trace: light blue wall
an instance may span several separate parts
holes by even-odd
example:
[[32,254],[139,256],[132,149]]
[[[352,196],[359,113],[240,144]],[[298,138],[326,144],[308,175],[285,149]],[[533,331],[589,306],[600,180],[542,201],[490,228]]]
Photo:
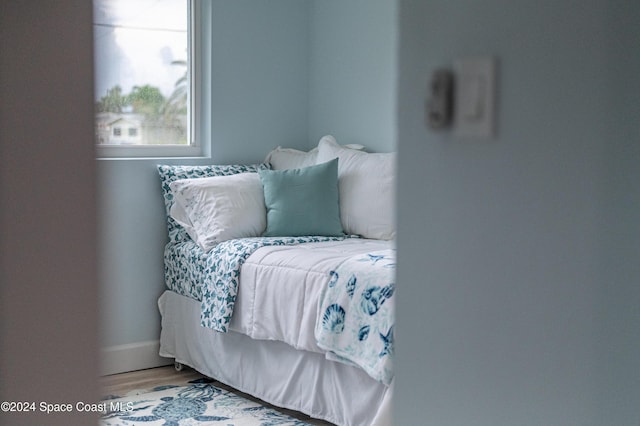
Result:
[[100,241],[102,346],[106,347],[131,343],[157,340],[159,336],[159,315],[156,302],[164,287],[162,255],[166,237],[165,219],[156,164],[211,164],[248,163],[262,161],[270,149],[280,145],[307,148],[308,60],[308,31],[309,3],[295,0],[283,0],[266,2],[249,0],[214,0],[204,11],[214,18],[211,27],[211,85],[210,136],[201,141],[211,153],[211,158],[181,159],[98,160]]
[[[160,163],[183,164],[220,164],[260,162],[276,145],[310,150],[326,132],[335,134],[342,143],[359,142],[376,151],[391,151],[395,148],[393,104],[395,31],[395,1],[377,0],[372,2],[311,0],[215,0],[204,3],[202,20],[212,20],[205,33],[211,44],[203,43],[205,63],[210,55],[211,77],[204,87],[211,95],[211,104],[205,106],[210,125],[202,129],[203,143],[212,158],[180,159],[98,160],[101,237],[100,241],[102,342],[104,347],[154,340],[159,338],[159,317],[156,302],[164,287],[162,256],[166,237],[164,213],[156,166]],[[332,101],[321,88],[335,86],[340,94],[340,103],[349,107],[334,114]],[[320,64],[327,55],[333,61],[332,48],[342,58],[341,67],[333,69]],[[355,120],[346,120],[341,114],[351,114]],[[309,69],[316,64],[321,73]],[[343,46],[340,39],[350,41]]]
[[311,40],[309,130],[311,146],[315,146],[322,136],[332,133],[341,144],[354,143],[364,144],[371,151],[385,152],[394,151],[396,144],[395,105],[395,85],[397,26],[397,2],[386,0],[319,0],[313,2],[311,26],[312,36]]
[[213,2],[212,67],[212,93],[213,105],[211,117],[213,135],[212,150],[214,160],[225,163],[244,161],[262,161],[270,149],[279,145],[292,147],[305,148],[308,123],[306,107],[308,100],[308,36],[309,2],[296,0],[258,1],[254,0],[217,0]]
[[[400,0],[399,91],[398,95],[399,167],[398,221],[399,286],[396,424],[469,425],[637,425],[640,420],[640,250],[640,118],[638,109],[640,64],[640,3],[604,0],[513,2],[498,0],[423,1]],[[498,138],[489,142],[456,139],[450,133],[428,132],[423,123],[423,97],[430,72],[460,57],[490,54],[499,59]]]

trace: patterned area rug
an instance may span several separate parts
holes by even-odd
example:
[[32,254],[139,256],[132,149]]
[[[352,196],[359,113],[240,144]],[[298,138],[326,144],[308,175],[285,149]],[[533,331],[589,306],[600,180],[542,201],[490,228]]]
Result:
[[232,426],[269,426],[273,425],[304,426],[309,424],[220,388],[213,385],[211,379],[197,379],[184,386],[170,385],[157,387],[147,391],[134,391],[123,397],[111,396],[102,401],[106,412],[101,418],[100,426],[147,425],[184,426],[209,425]]

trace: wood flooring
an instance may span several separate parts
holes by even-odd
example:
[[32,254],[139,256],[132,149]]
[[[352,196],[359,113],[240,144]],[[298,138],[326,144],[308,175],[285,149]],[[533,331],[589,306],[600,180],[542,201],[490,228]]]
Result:
[[172,366],[167,366],[130,372],[126,373],[103,376],[100,381],[101,387],[101,395],[113,395],[122,396],[134,390],[151,389],[158,386],[167,385],[186,385],[189,381],[205,377],[196,371],[187,367],[179,372]]

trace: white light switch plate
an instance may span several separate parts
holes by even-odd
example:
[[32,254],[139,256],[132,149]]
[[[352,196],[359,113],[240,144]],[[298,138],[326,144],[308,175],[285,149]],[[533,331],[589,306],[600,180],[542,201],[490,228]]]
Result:
[[491,57],[481,57],[479,58],[467,58],[456,60],[453,65],[455,79],[453,129],[455,135],[462,137],[472,137],[484,139],[489,139],[495,136],[496,110],[495,106],[496,86],[496,59]]

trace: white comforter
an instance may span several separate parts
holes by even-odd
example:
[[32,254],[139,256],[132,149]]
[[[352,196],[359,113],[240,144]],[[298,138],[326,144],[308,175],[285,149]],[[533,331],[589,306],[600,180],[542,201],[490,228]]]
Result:
[[318,307],[330,272],[345,259],[356,255],[388,249],[392,247],[392,242],[388,241],[360,239],[347,239],[340,241],[333,241],[285,246],[269,246],[258,249],[243,264],[240,271],[240,284],[233,314],[230,324],[231,330],[245,334],[254,339],[275,340],[282,341],[296,348],[314,352],[325,353],[317,345],[314,331],[318,315]]

